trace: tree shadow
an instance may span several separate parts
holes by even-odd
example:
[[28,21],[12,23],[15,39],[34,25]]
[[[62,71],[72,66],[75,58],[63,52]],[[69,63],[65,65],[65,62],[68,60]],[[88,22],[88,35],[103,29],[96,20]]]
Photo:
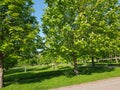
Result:
[[95,64],[101,66],[99,65],[103,66],[114,67],[120,67],[120,63],[105,63],[101,64]]
[[79,74],[84,75],[91,75],[92,73],[96,73],[109,72],[113,71],[114,70],[113,66],[112,68],[107,66],[97,66],[95,67],[85,66],[83,67],[79,67]]
[[28,71],[35,71],[46,70],[52,67],[50,66],[44,66],[46,67],[38,68],[32,68],[26,70]]
[[64,70],[73,69],[69,66],[64,66],[66,67],[59,67],[60,70]]
[[64,70],[60,70],[56,71],[48,71],[35,73],[31,72],[23,73],[15,74],[7,76],[4,78],[5,84],[4,82],[5,86],[7,86],[13,83],[17,83],[21,84],[28,83],[40,82],[46,79],[51,79],[49,78],[57,77],[61,75],[62,75]]
[[[19,67],[21,68],[15,68],[11,69],[4,73],[7,74],[5,75],[11,74],[24,72],[25,68],[23,67]],[[46,70],[52,67],[50,66],[44,66],[46,67],[39,68],[33,67],[35,68],[26,68],[26,70],[27,72],[32,71],[30,72],[35,71]]]
[[[58,77],[62,75],[63,75],[70,78],[75,76],[74,72],[73,74],[73,69],[70,67],[62,67],[58,70],[54,70],[41,72],[34,73],[36,72],[29,72],[23,73],[13,74],[5,76],[5,80],[4,78],[5,84],[4,82],[5,86],[7,86],[13,83],[17,83],[22,84],[31,83],[40,82],[44,80],[49,79],[56,77]],[[105,65],[96,65],[96,67],[92,68],[94,67],[87,66],[83,66],[79,65],[78,69],[80,73],[78,74],[83,75],[91,75],[93,73],[99,73],[106,72],[110,72],[114,70],[114,67],[109,67]],[[42,70],[48,69],[48,66],[47,68],[43,68]],[[31,69],[33,71],[37,69]],[[38,69],[39,72],[41,69]]]

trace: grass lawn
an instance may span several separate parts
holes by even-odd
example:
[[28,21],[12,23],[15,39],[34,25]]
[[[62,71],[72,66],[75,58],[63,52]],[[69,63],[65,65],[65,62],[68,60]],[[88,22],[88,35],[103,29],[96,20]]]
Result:
[[59,68],[58,70],[54,70],[50,67],[52,66],[40,66],[28,67],[27,72],[22,72],[25,70],[22,68],[12,69],[5,72],[5,77],[4,75],[5,80],[5,84],[6,86],[2,89],[0,90],[48,90],[52,88],[55,88],[65,86],[77,84],[93,81],[114,77],[116,77],[120,76],[120,68],[116,68],[100,67],[93,68],[89,67],[79,67],[80,75],[76,76],[72,73],[72,67],[66,66],[66,68],[63,64],[63,66],[59,66]]

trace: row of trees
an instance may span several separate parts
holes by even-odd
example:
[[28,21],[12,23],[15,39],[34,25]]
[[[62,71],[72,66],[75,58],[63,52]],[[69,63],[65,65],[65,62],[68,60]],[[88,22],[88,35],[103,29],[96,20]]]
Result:
[[[43,51],[41,54],[40,59],[50,63],[55,61],[56,63],[56,59],[61,62],[61,59],[74,64],[74,71],[76,75],[78,74],[77,61],[86,58],[86,57],[91,58],[93,67],[94,65],[94,59],[96,58],[100,58],[111,57],[109,56],[114,55],[116,56],[120,54],[120,5],[117,0],[44,0],[48,7],[45,10],[45,12],[42,18],[42,28],[43,32],[45,35],[42,40],[39,34],[39,27],[38,23],[35,17],[31,14],[35,11],[32,7],[33,3],[34,4],[32,0],[1,0],[0,3],[0,59],[0,88],[3,87],[3,69],[6,68],[16,65],[18,63],[28,62],[27,60],[34,58],[37,53],[38,55],[38,50]],[[46,60],[49,58],[50,62]]]
[[77,60],[81,58],[88,57],[90,57],[92,61],[92,65],[94,68],[94,59],[97,58],[102,58],[109,57],[112,55],[120,55],[120,5],[118,1],[119,0],[45,0],[48,6],[46,9],[42,19],[43,24],[42,25],[43,31],[45,35],[45,42],[46,50],[51,51],[51,53],[55,55],[55,56],[59,55],[63,57],[66,60],[70,62],[74,63],[74,71],[76,75],[79,73],[77,67]]

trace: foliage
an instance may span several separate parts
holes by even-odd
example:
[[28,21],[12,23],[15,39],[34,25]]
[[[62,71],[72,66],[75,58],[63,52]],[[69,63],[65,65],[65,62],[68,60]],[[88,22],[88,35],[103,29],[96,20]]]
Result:
[[36,50],[41,48],[41,38],[39,35],[39,26],[37,21],[36,20],[35,16],[34,16],[31,14],[35,11],[34,10],[32,7],[33,3],[34,4],[32,0],[0,0],[0,35],[0,74],[0,89],[3,85],[3,68],[5,68],[7,69],[11,67],[14,67],[20,59],[20,63],[21,62],[31,59],[29,58],[32,58],[39,52]]
[[70,62],[74,62],[75,69],[76,67],[77,69],[77,63],[76,65],[77,60],[81,58],[88,57],[92,59],[93,65],[94,63],[94,58],[102,58],[109,57],[115,53],[119,53],[120,51],[120,46],[118,42],[120,42],[120,14],[120,6],[118,2],[118,0],[110,0],[112,1],[106,0],[61,0],[57,0],[53,2],[52,0],[46,0],[45,2],[49,5],[46,9],[42,19],[43,23],[42,28],[43,26],[43,31],[46,36],[45,35],[46,44],[45,44],[47,48],[51,50],[54,54],[58,55],[58,54],[68,61]]
[[[1,16],[0,20],[1,26],[0,25],[1,30],[0,35],[0,51],[5,57],[4,62],[6,67],[6,61],[7,63],[11,63],[10,60],[14,58],[18,59],[15,62],[19,60],[23,60],[34,57],[34,56],[37,52],[37,49],[41,47],[40,46],[41,39],[39,35],[38,36],[39,32],[39,27],[35,17],[31,14],[35,11],[34,10],[32,7],[33,3],[32,0],[19,0],[21,1],[13,0],[2,0],[0,4]],[[7,68],[9,68],[8,66]]]
[[65,59],[60,56],[55,56],[51,54],[53,53],[50,52],[46,52],[48,53],[42,53],[38,55],[36,61],[38,65],[43,65],[41,64],[45,65],[46,64],[47,65],[53,63],[57,63],[55,64],[59,63],[57,64],[61,63],[65,63],[66,62]]

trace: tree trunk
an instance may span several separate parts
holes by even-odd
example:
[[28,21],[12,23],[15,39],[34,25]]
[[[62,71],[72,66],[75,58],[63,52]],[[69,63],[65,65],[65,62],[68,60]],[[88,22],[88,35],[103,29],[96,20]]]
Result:
[[95,67],[94,56],[92,56],[92,67]]
[[115,55],[115,60],[117,64],[119,63],[117,57]]
[[4,87],[3,86],[3,58],[4,58],[2,53],[0,53],[0,88]]
[[75,56],[74,58],[73,56],[74,60],[74,71],[75,75],[78,75],[79,74],[77,61]]
[[25,65],[24,68],[24,72],[27,72],[27,69]]

